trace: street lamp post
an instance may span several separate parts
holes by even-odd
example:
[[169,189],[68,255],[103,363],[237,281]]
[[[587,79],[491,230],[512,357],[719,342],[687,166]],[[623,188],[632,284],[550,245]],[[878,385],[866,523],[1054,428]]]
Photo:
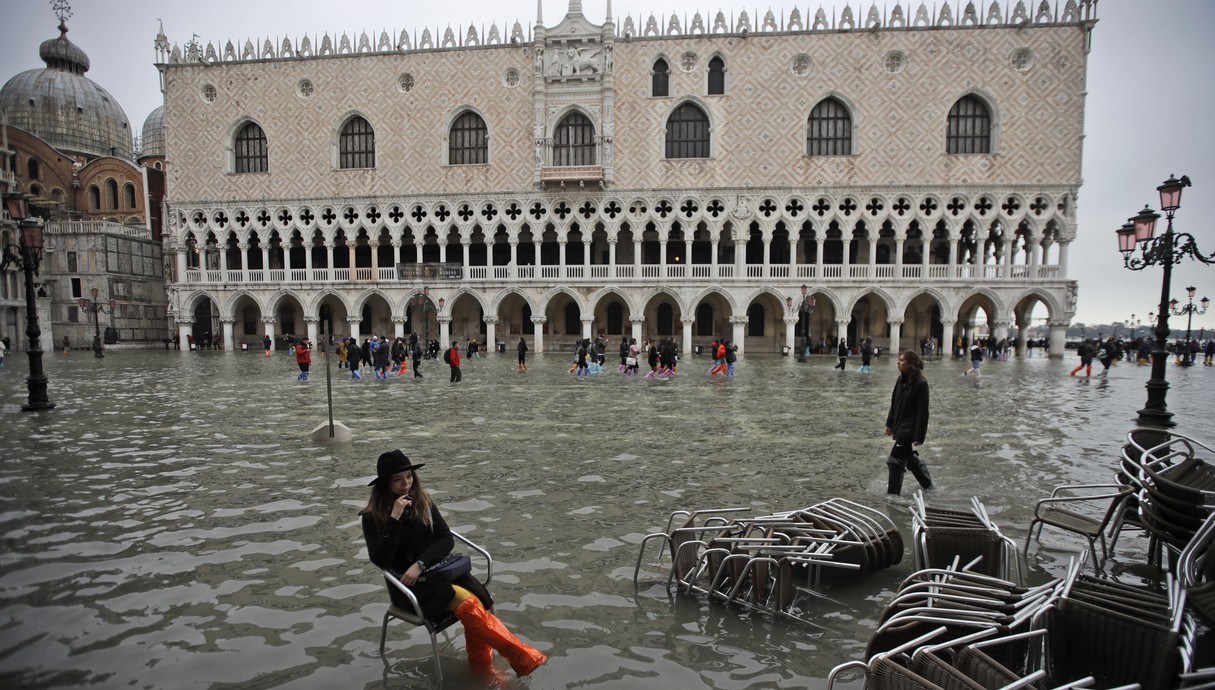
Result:
[[92,312],[95,328],[95,335],[93,341],[93,348],[96,358],[103,358],[104,356],[99,327],[99,313],[108,313],[113,314],[116,307],[116,301],[112,299],[108,301],[108,307],[98,301],[98,296],[99,292],[98,288],[94,287],[89,291],[93,299],[84,298],[80,299],[79,304],[80,309],[86,313]]
[[1119,249],[1124,255],[1124,268],[1138,271],[1154,265],[1162,266],[1163,272],[1160,301],[1157,314],[1155,348],[1152,354],[1151,378],[1146,385],[1148,397],[1145,407],[1138,412],[1138,421],[1141,426],[1164,428],[1175,426],[1172,413],[1167,410],[1166,397],[1169,386],[1166,379],[1168,323],[1172,267],[1186,257],[1208,264],[1215,263],[1215,255],[1204,256],[1198,248],[1193,236],[1187,233],[1174,233],[1173,218],[1180,205],[1182,190],[1192,184],[1184,174],[1179,180],[1172,176],[1157,188],[1160,196],[1161,210],[1165,213],[1167,221],[1165,232],[1161,237],[1154,238],[1156,222],[1160,216],[1147,207],[1117,230]]
[[[805,361],[805,356],[809,354],[810,324],[810,317],[816,304],[816,299],[808,294],[809,287],[804,284],[800,287],[801,300],[796,309],[799,316],[797,333],[802,341],[798,351],[797,361]],[[791,314],[794,310],[794,298],[790,296],[785,299],[787,307]]]
[[1186,288],[1188,295],[1188,303],[1178,310],[1178,300],[1174,299],[1169,302],[1173,314],[1177,316],[1187,315],[1187,326],[1181,362],[1181,366],[1190,366],[1194,363],[1190,350],[1190,343],[1192,335],[1192,318],[1194,314],[1202,315],[1206,313],[1210,300],[1204,296],[1200,301],[1201,308],[1195,307],[1194,298],[1196,291],[1195,287],[1191,286]]
[[3,198],[10,217],[18,222],[20,242],[19,246],[10,244],[3,247],[3,257],[0,261],[0,274],[11,264],[17,264],[23,272],[26,295],[27,336],[30,341],[27,350],[30,374],[27,379],[28,401],[21,407],[23,411],[53,410],[55,404],[50,402],[47,391],[48,380],[44,372],[42,359],[43,353],[40,343],[41,331],[38,318],[33,277],[37,274],[39,265],[43,255],[43,229],[41,219],[28,217],[28,204],[21,192],[11,192]]
[[424,330],[425,346],[424,351],[428,350],[430,346],[430,322],[429,313],[438,313],[444,303],[443,297],[439,299],[439,305],[438,310],[429,298],[430,291],[428,286],[423,286],[422,290],[413,297],[410,301],[411,306],[421,309],[424,322]]

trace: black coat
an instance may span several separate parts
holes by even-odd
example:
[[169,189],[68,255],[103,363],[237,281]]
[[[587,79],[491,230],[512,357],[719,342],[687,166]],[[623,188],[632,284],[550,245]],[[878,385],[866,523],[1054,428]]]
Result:
[[886,427],[892,430],[892,436],[896,443],[924,443],[929,417],[929,385],[922,375],[912,383],[907,375],[900,375],[893,391],[890,409],[886,421]]
[[[429,565],[436,563],[453,551],[454,538],[436,506],[432,504],[431,513],[432,526],[428,527],[417,517],[402,515],[400,520],[388,519],[382,529],[378,528],[371,513],[362,513],[362,528],[370,559],[376,566],[399,575],[405,572],[411,565],[420,560]],[[454,595],[451,584],[444,582],[417,582],[412,589],[427,619],[434,621],[441,619]],[[492,608],[492,602],[486,589],[470,575],[466,575],[455,582],[469,590],[481,599],[486,608]],[[394,586],[388,588],[394,604],[408,608],[407,600]]]

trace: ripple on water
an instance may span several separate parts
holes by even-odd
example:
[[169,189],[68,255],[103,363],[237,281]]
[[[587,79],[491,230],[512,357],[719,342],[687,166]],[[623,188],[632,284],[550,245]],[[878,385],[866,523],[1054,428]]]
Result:
[[[288,357],[113,351],[104,361],[104,376],[90,358],[47,359],[54,413],[21,414],[24,378],[1,369],[0,526],[0,592],[5,618],[0,680],[12,687],[181,687],[182,679],[212,687],[424,687],[431,671],[426,638],[393,624],[385,659],[377,651],[386,592],[378,571],[367,563],[357,511],[364,505],[377,454],[400,446],[418,462],[450,524],[494,552],[493,595],[509,627],[550,654],[550,662],[527,681],[532,688],[817,688],[834,664],[859,655],[911,559],[856,583],[827,585],[819,596],[801,595],[795,605],[817,626],[752,614],[695,596],[670,595],[653,547],[633,588],[636,549],[644,535],[665,529],[672,511],[737,505],[768,513],[839,495],[876,507],[907,530],[910,501],[885,501],[883,461],[890,443],[881,433],[894,372],[891,360],[879,357],[872,378],[831,372],[829,359],[800,365],[783,358],[747,358],[729,383],[689,374],[661,384],[609,375],[574,382],[564,358],[538,357],[522,375],[508,358],[471,361],[460,387],[435,379],[363,385],[335,376],[335,393],[355,441],[317,447],[306,433],[327,417],[323,380],[298,385]],[[1106,380],[1086,382],[1068,377],[1065,361],[992,362],[980,386],[959,378],[956,362],[928,362],[934,410],[923,454],[943,489],[932,501],[961,508],[976,494],[1012,538],[1022,540],[1033,500],[1059,484],[1105,482],[1143,394],[1146,369],[1118,365]],[[1215,413],[1209,370],[1170,371],[1170,402],[1183,424]],[[1053,533],[1030,555],[1029,580],[1062,574],[1078,541]],[[1143,577],[1134,557],[1140,541],[1124,537],[1109,569],[1130,582]],[[444,651],[444,673],[456,687],[470,682],[458,644]]]

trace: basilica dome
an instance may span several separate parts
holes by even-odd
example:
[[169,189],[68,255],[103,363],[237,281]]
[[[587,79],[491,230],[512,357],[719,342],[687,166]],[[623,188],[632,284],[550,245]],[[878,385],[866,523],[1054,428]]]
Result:
[[113,156],[129,160],[133,157],[133,140],[128,118],[122,108],[110,93],[84,75],[91,63],[85,52],[68,40],[66,26],[60,22],[60,37],[42,42],[39,52],[47,67],[23,72],[11,78],[0,90],[0,110],[5,111],[8,124],[34,134],[55,148],[89,156]]
[[164,117],[165,107],[161,105],[152,111],[148,116],[143,125],[141,139],[142,150],[140,154],[140,158],[149,157],[165,157]]

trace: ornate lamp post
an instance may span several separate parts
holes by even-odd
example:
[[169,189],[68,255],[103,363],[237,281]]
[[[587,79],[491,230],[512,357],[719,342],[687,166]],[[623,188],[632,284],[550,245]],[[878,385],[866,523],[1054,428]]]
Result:
[[87,313],[92,312],[95,328],[95,335],[93,341],[93,349],[96,357],[100,358],[104,357],[102,341],[100,334],[98,313],[108,313],[113,314],[116,307],[116,301],[112,299],[108,301],[108,307],[98,302],[98,288],[94,287],[89,291],[93,299],[82,298],[79,302],[79,306],[83,312]]
[[[425,324],[424,329],[425,342],[426,346],[424,350],[430,346],[430,335],[429,328],[430,324],[429,313],[437,313],[438,311],[429,298],[429,286],[423,286],[422,291],[410,299],[410,305],[417,308],[421,309]],[[438,303],[441,310],[444,301],[441,297]]]
[[9,244],[3,247],[3,257],[0,261],[0,273],[11,264],[18,265],[23,270],[26,295],[27,336],[29,340],[28,352],[30,374],[26,381],[29,392],[27,404],[22,406],[22,411],[37,411],[54,409],[55,405],[49,401],[47,390],[48,381],[43,368],[40,340],[41,332],[37,313],[36,296],[33,278],[43,257],[43,227],[40,219],[28,217],[28,204],[21,192],[9,192],[4,199],[10,218],[16,220],[19,228],[20,245]]
[[[816,303],[815,298],[808,295],[808,286],[804,284],[800,287],[801,299],[796,308],[799,318],[797,333],[802,342],[798,350],[798,360],[803,361],[809,350],[810,326],[810,316]],[[795,311],[795,302],[793,296],[788,296],[785,303],[791,314]]]
[[1164,235],[1154,239],[1156,222],[1160,216],[1147,207],[1117,230],[1119,249],[1123,254],[1125,268],[1138,271],[1157,264],[1163,267],[1162,285],[1155,333],[1156,339],[1152,357],[1151,378],[1147,384],[1148,398],[1145,407],[1138,412],[1138,421],[1141,426],[1168,428],[1175,425],[1165,403],[1169,385],[1166,380],[1168,323],[1172,267],[1186,257],[1208,264],[1215,263],[1215,255],[1205,256],[1200,252],[1193,237],[1187,233],[1175,233],[1173,229],[1174,214],[1179,207],[1183,188],[1191,186],[1189,178],[1183,175],[1180,179],[1171,176],[1158,189],[1162,209],[1168,221]]
[[1194,306],[1195,287],[1191,286],[1186,288],[1188,295],[1188,304],[1178,309],[1178,300],[1174,299],[1169,302],[1173,314],[1177,316],[1187,315],[1187,326],[1181,362],[1182,366],[1190,366],[1194,363],[1189,348],[1192,335],[1192,318],[1194,314],[1202,315],[1206,313],[1210,300],[1205,297],[1200,300],[1201,309]]

